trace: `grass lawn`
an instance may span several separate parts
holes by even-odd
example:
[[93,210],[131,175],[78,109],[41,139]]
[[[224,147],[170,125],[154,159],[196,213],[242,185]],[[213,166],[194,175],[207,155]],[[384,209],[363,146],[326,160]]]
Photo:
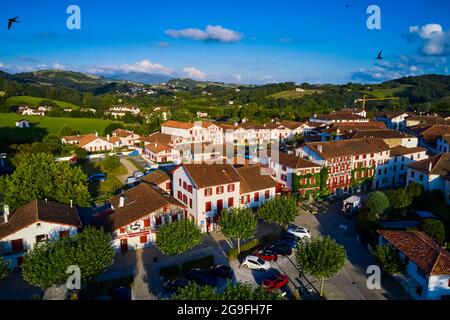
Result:
[[54,102],[54,103],[62,108],[71,108],[76,110],[80,109],[80,107],[74,104],[62,101],[55,100],[42,98],[38,97],[24,96],[15,96],[7,99],[6,104],[8,106],[18,105],[25,104],[31,106],[36,106],[43,100],[48,100]]
[[363,94],[370,95],[379,98],[393,97],[397,96],[397,95],[405,92],[410,87],[412,86],[408,85],[401,85],[400,87],[389,89],[384,89],[364,90],[360,92]]
[[277,99],[294,99],[303,97],[304,95],[308,95],[312,94],[317,93],[319,94],[323,92],[322,90],[306,90],[302,92],[298,92],[295,90],[288,90],[280,92],[268,96]]
[[[58,134],[61,129],[64,125],[68,125],[73,129],[78,131],[82,134],[93,133],[98,132],[99,134],[103,134],[104,129],[113,121],[100,119],[82,118],[58,118],[34,116],[23,116],[23,115],[0,113],[0,128],[7,127],[15,128],[15,122],[22,119],[26,119],[37,128],[45,129],[50,134]],[[22,129],[25,134],[28,129]]]

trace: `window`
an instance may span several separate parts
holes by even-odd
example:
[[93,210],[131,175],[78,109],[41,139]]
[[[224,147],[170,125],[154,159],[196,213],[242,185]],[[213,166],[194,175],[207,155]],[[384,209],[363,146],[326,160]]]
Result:
[[189,185],[188,188],[188,192],[191,193],[193,192],[193,188],[192,185]]
[[187,183],[185,182],[183,182],[183,189],[186,190],[187,190]]
[[147,243],[147,236],[145,235],[143,236],[141,236],[140,239],[140,244],[144,244]]
[[255,203],[257,201],[259,201],[259,192],[258,192],[254,194],[254,199]]
[[415,172],[413,171],[411,171],[411,177],[414,177],[415,176]]
[[287,180],[287,175],[283,174],[281,176],[281,180],[286,182]]
[[205,212],[211,212],[212,210],[212,206],[211,202],[207,202],[205,205]]
[[269,199],[270,195],[270,191],[268,190],[266,191],[265,192],[265,199]]
[[193,203],[192,199],[189,199],[189,206],[192,210],[193,207]]
[[12,251],[15,252],[19,252],[24,250],[23,239],[19,239],[11,241]]
[[419,179],[421,181],[423,181],[423,176],[424,175],[420,174]]
[[180,178],[179,180],[179,186],[181,187],[182,186],[182,182]]
[[187,204],[187,196],[185,195],[183,195],[183,203],[186,204]]
[[182,200],[182,195],[181,191],[178,191],[177,196],[178,200],[182,201],[180,200]]
[[282,171],[287,171],[287,168],[284,164],[282,167]]
[[315,183],[315,179],[313,176],[310,180],[310,184],[314,185]]
[[146,228],[150,227],[150,219],[144,219],[144,227]]
[[37,236],[36,237],[36,243],[40,243],[47,240],[47,236],[45,235],[39,235]]
[[125,228],[120,228],[119,233],[121,234],[125,233]]
[[228,184],[228,192],[234,192],[235,188],[234,184],[230,184],[229,186]]
[[230,208],[234,206],[234,197],[233,199],[232,197],[228,199],[228,207]]
[[204,192],[204,195],[207,197],[212,195],[212,188],[206,188]]
[[171,188],[171,184],[172,183],[168,182],[166,184],[166,190],[170,190]]
[[216,194],[223,194],[224,190],[224,187],[222,186],[220,186],[216,188]]
[[426,278],[426,274],[424,270],[418,266],[417,265],[417,269],[416,270],[418,275],[422,277],[422,278]]

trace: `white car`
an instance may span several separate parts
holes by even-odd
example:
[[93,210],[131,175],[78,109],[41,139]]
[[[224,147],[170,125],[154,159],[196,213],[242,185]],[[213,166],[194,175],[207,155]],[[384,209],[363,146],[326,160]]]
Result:
[[272,268],[271,267],[270,263],[258,257],[253,255],[250,255],[246,257],[242,263],[242,266],[247,269],[254,269],[262,271],[267,271]]
[[293,226],[292,226],[288,228],[287,232],[301,239],[310,239],[311,237],[311,232],[307,229],[303,227]]

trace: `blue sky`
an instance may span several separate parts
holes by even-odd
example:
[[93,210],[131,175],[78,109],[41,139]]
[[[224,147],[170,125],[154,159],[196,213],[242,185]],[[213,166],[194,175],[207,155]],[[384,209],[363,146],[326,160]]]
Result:
[[[448,74],[450,51],[450,0],[400,0],[396,1],[336,0],[321,1],[285,0],[162,1],[50,0],[0,1],[0,21],[4,21],[4,27],[0,29],[0,69],[13,72],[41,69],[62,69],[105,74],[128,72],[142,72],[220,81],[251,83],[261,83],[287,81],[322,83],[342,83],[350,81],[375,82],[411,74],[437,73]],[[81,30],[68,30],[66,26],[66,9],[71,3],[81,7]],[[367,7],[376,3],[381,9],[382,30],[370,30],[366,27]],[[6,27],[7,19],[19,15],[21,22],[8,31]],[[385,59],[377,62],[375,58],[379,50],[383,50]]]

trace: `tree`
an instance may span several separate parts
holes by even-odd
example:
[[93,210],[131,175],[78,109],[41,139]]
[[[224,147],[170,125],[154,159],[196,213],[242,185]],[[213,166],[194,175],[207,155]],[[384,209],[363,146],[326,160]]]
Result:
[[31,154],[19,164],[13,174],[4,179],[3,188],[2,192],[4,197],[4,202],[10,206],[13,210],[37,198],[41,200],[45,198],[63,203],[69,204],[71,199],[76,204],[80,206],[88,206],[91,201],[91,196],[88,190],[87,183],[87,175],[78,167],[72,167],[68,162],[56,162],[52,155],[39,153],[37,154]]
[[8,265],[8,264],[1,256],[0,259],[0,281],[5,280],[9,272]]
[[344,247],[340,245],[333,239],[329,237],[318,238],[304,244],[299,244],[299,248],[296,252],[296,259],[297,265],[301,270],[310,274],[321,281],[320,292],[321,296],[323,293],[324,280],[338,273],[344,266],[346,258],[346,251]]
[[289,196],[285,197],[277,197],[263,204],[258,211],[258,216],[259,216],[268,222],[276,223],[285,226],[294,221],[299,214],[299,212],[296,201],[293,197]]
[[411,198],[412,199],[419,197],[423,194],[424,190],[422,185],[415,183],[410,183],[407,187],[407,191],[409,195]]
[[382,214],[389,206],[389,200],[386,195],[382,192],[378,191],[374,192],[373,192],[369,195],[365,205],[369,210],[371,214],[378,215]]
[[59,286],[65,283],[69,276],[66,272],[69,266],[79,266],[81,273],[81,278],[82,284],[92,282],[114,262],[115,251],[111,244],[112,240],[111,236],[102,230],[90,227],[73,237],[69,237],[61,238],[55,241],[48,241],[37,245],[25,255],[23,266],[23,277],[29,283],[45,289],[49,288],[54,285]]
[[195,222],[188,220],[182,220],[165,224],[159,229],[157,234],[156,245],[163,254],[170,255],[176,255],[181,254],[202,242],[203,238],[203,234]]
[[86,160],[87,156],[87,151],[83,148],[81,148],[77,147],[74,151],[75,157],[76,155],[77,161],[78,163],[82,163]]
[[125,127],[119,122],[112,122],[105,128],[103,133],[105,136],[113,134],[111,133],[117,129],[122,129]]
[[425,219],[423,223],[422,230],[429,236],[434,240],[441,246],[443,246],[445,242],[445,227],[443,222],[438,220],[432,219]]
[[112,171],[120,167],[121,165],[120,159],[116,156],[109,156],[108,154],[102,162],[102,168],[106,171]]
[[234,208],[222,211],[221,216],[218,222],[221,228],[221,233],[229,238],[236,239],[238,244],[238,253],[240,253],[240,244],[241,240],[246,240],[251,238],[255,235],[257,227],[257,221],[255,216],[251,210],[249,209]]
[[394,190],[390,190],[386,192],[386,195],[389,201],[390,207],[394,210],[404,209],[405,208],[411,205],[412,201],[411,195],[407,192],[406,188],[401,188]]
[[374,249],[373,254],[375,259],[382,269],[389,273],[394,274],[401,272],[403,270],[403,266],[399,258],[394,249],[387,245],[377,245]]
[[174,300],[207,300],[244,301],[256,300],[260,301],[267,300],[283,300],[284,298],[279,294],[275,292],[269,292],[260,287],[254,290],[250,284],[240,282],[234,283],[228,282],[222,292],[218,292],[217,289],[210,286],[200,286],[195,283],[191,283],[187,286],[183,288],[171,298]]

